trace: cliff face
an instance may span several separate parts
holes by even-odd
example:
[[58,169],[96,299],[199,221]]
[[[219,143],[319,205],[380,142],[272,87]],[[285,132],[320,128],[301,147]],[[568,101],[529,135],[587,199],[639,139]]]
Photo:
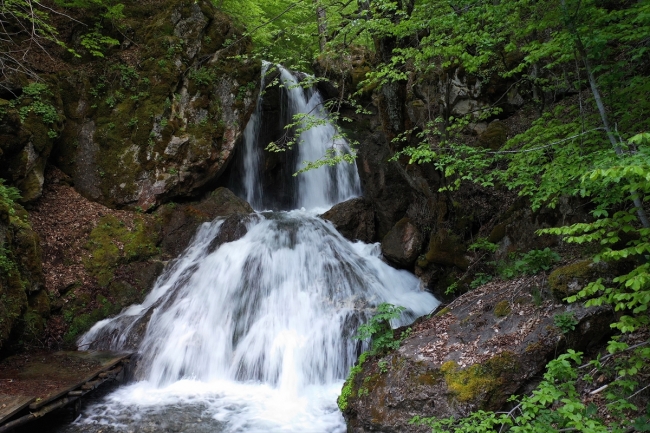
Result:
[[[67,10],[76,21],[58,22],[61,39],[80,56],[51,46],[52,60],[33,64],[42,79],[36,82],[16,73],[10,76],[0,92],[0,177],[20,190],[21,199],[0,209],[0,259],[8,262],[0,276],[1,309],[0,348],[24,344],[42,346],[70,343],[95,322],[142,298],[167,260],[181,250],[199,223],[229,210],[212,209],[237,200],[229,195],[210,196],[219,203],[162,207],[155,215],[141,213],[173,200],[198,200],[212,188],[230,161],[258,97],[260,62],[235,58],[250,51],[250,42],[232,22],[208,1],[157,0],[144,2],[124,1],[124,16],[109,26],[90,10]],[[85,33],[101,24],[101,33],[120,42],[116,45],[103,47],[103,56],[93,56],[81,42]],[[251,208],[236,202],[237,212],[248,212]],[[171,221],[182,228],[170,231],[165,224]]]

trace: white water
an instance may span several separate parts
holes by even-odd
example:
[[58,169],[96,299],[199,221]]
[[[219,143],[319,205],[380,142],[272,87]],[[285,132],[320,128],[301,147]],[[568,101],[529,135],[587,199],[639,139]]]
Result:
[[[394,325],[404,324],[433,310],[438,303],[431,295],[420,290],[418,280],[408,272],[392,269],[381,260],[379,246],[351,242],[343,238],[331,224],[318,218],[313,211],[298,210],[289,212],[265,212],[243,219],[247,232],[242,238],[216,247],[210,244],[222,228],[222,220],[202,225],[189,249],[166,270],[142,305],[130,307],[115,318],[97,323],[80,341],[80,346],[118,350],[128,348],[138,324],[148,319],[148,325],[138,349],[138,382],[120,389],[84,411],[83,415],[68,431],[152,431],[221,432],[345,432],[345,424],[335,402],[344,380],[358,353],[358,343],[351,338],[359,324],[371,317],[374,307],[383,301],[407,307],[407,314]],[[298,203],[307,208],[322,208],[359,193],[359,183],[354,166],[310,172],[299,182]],[[320,152],[334,128],[330,125],[304,135],[300,153],[307,159]],[[315,91],[307,98],[301,88],[291,88],[288,95],[292,110],[304,110],[321,99]],[[282,70],[282,80],[289,84],[292,74]],[[313,145],[318,150],[302,150]],[[254,177],[248,185],[256,185]]]

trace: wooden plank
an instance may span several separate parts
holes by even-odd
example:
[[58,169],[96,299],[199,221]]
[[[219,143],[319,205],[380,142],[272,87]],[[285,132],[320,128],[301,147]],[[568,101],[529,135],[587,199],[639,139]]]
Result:
[[0,394],[0,424],[4,423],[7,420],[25,408],[37,398],[35,397],[19,395],[17,396],[10,395]]
[[64,396],[69,392],[78,388],[90,381],[101,373],[110,369],[125,359],[129,358],[133,353],[120,354],[122,355],[113,354],[113,358],[109,358],[103,362],[101,367],[96,369],[91,373],[81,379],[77,380],[49,395],[43,397],[39,400],[29,405],[30,410],[36,410],[57,399]]

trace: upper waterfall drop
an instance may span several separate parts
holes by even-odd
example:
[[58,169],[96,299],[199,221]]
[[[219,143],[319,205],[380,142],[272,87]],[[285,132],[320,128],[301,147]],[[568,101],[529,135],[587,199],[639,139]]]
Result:
[[[232,187],[257,210],[278,209],[290,210],[303,208],[323,211],[338,203],[361,195],[360,179],[355,164],[342,163],[331,166],[324,166],[295,175],[293,174],[304,168],[304,163],[318,160],[326,156],[328,150],[334,149],[337,154],[348,154],[352,152],[347,141],[340,137],[335,126],[328,122],[323,98],[316,88],[302,86],[300,76],[279,65],[275,65],[265,62],[262,69],[261,92],[254,112],[244,131],[244,143],[235,163],[241,179]],[[296,114],[306,114],[314,120],[314,125],[304,130],[296,138],[294,148],[280,153],[285,166],[280,174],[271,182],[276,185],[264,185],[264,171],[267,160],[279,156],[264,150],[271,140],[284,141],[292,131],[284,127],[294,122]],[[264,91],[269,73],[277,74],[281,104],[280,114],[275,118],[266,120],[264,110]],[[269,190],[274,186],[285,190],[280,200],[276,191]],[[303,120],[299,129],[303,129],[307,123]],[[274,122],[278,125],[268,125]]]

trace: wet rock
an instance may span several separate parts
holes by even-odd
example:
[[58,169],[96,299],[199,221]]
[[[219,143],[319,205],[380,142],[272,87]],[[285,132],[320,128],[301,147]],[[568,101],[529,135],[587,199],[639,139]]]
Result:
[[390,262],[398,266],[404,267],[408,267],[412,266],[418,257],[423,243],[423,236],[417,227],[411,223],[410,219],[406,217],[398,221],[395,225],[382,240],[381,247],[384,257]]
[[194,235],[198,226],[202,223],[211,221],[218,217],[224,217],[235,214],[248,214],[254,211],[248,203],[234,195],[231,191],[225,188],[218,188],[198,203],[174,204],[162,206],[158,213],[163,221],[163,227],[161,247],[164,254],[170,257],[176,257],[185,249]]
[[244,236],[248,231],[248,223],[260,217],[250,214],[247,215],[243,214],[233,214],[226,218],[220,228],[219,232],[211,242],[208,248],[208,252],[212,252],[225,243],[236,241]]
[[[544,282],[539,278],[527,278],[500,285],[492,283],[462,296],[434,316],[413,326],[411,335],[404,341],[399,349],[384,356],[367,359],[362,365],[362,371],[355,375],[349,389],[344,416],[348,424],[348,431],[356,433],[375,432],[390,433],[429,432],[430,428],[410,425],[409,421],[415,415],[440,418],[459,417],[476,410],[500,410],[511,394],[518,393],[541,372],[549,359],[567,348],[585,349],[586,343],[595,344],[609,335],[609,326],[614,317],[612,310],[604,307],[586,308],[579,305],[566,306],[549,301],[537,306],[532,295],[533,289]],[[567,312],[573,314],[578,324],[575,330],[565,334],[554,325],[553,315]]]
[[334,206],[320,217],[332,222],[339,232],[345,237],[350,240],[355,241],[359,240],[367,243],[371,243],[375,241],[375,224],[374,211],[371,204],[367,199],[361,198],[354,198]]

